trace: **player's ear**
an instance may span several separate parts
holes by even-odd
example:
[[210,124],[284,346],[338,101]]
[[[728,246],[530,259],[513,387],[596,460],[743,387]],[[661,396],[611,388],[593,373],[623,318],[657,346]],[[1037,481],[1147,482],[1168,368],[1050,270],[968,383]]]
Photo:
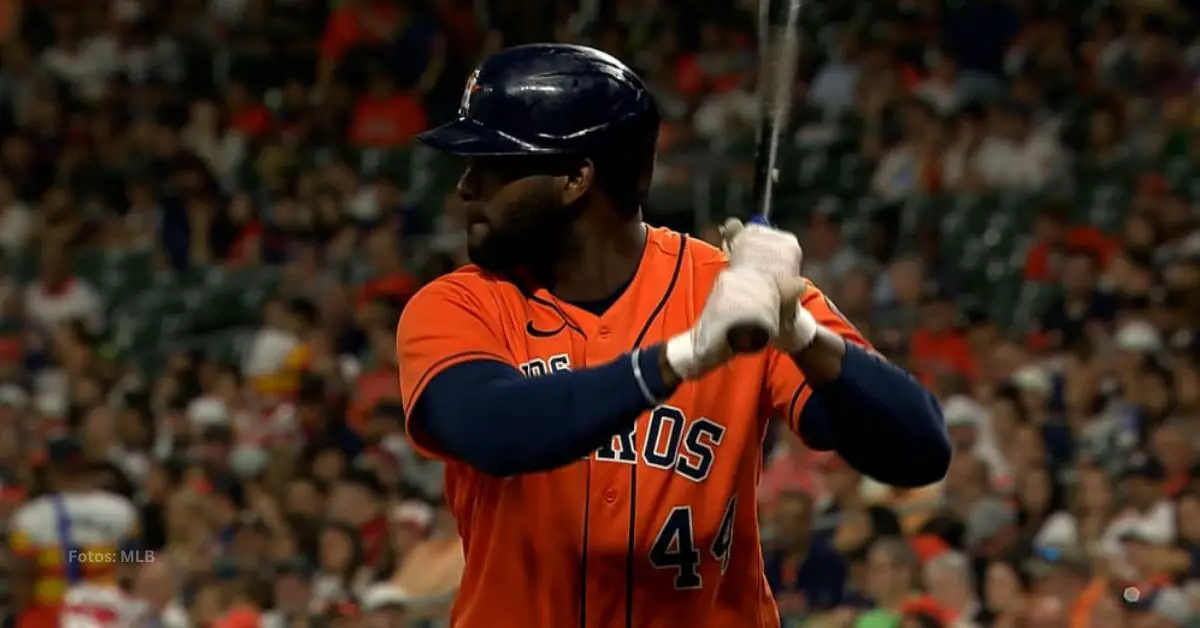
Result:
[[564,177],[563,188],[563,198],[564,204],[571,204],[579,199],[590,189],[594,182],[594,163],[589,159],[585,159],[579,162],[578,167]]

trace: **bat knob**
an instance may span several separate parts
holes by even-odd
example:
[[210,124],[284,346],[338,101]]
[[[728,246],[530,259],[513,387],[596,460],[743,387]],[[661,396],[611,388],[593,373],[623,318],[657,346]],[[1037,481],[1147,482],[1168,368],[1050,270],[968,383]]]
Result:
[[766,347],[770,340],[770,334],[768,330],[762,327],[754,325],[739,325],[728,330],[727,341],[735,353],[755,353]]

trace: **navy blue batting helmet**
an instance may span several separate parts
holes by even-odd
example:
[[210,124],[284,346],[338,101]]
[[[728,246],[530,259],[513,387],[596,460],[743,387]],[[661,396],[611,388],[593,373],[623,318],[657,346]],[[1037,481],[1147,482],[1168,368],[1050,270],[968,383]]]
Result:
[[564,44],[530,44],[507,49],[487,57],[471,76],[464,91],[457,119],[418,136],[429,147],[453,154],[471,156],[566,155],[597,157],[625,151],[653,150],[659,127],[659,113],[649,90],[630,68],[609,54],[588,47]]

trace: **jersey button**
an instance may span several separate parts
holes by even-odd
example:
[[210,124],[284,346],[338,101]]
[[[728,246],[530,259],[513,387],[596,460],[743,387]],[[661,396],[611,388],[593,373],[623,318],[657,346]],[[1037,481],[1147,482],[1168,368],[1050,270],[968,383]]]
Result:
[[611,330],[610,327],[606,325],[601,325],[597,330],[599,336],[603,338],[609,336]]
[[605,490],[603,494],[603,498],[605,502],[611,504],[615,502],[617,498],[617,490],[609,488]]

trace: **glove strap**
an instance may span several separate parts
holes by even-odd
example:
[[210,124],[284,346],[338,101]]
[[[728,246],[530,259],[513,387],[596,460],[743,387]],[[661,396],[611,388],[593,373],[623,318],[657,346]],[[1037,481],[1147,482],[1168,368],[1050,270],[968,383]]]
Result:
[[786,339],[782,338],[781,348],[790,353],[795,353],[807,349],[815,339],[819,325],[814,316],[802,305],[797,305],[795,315],[791,327],[791,332]]
[[699,375],[701,370],[694,342],[689,332],[672,337],[666,344],[665,349],[666,359],[671,368],[683,379],[691,379]]

